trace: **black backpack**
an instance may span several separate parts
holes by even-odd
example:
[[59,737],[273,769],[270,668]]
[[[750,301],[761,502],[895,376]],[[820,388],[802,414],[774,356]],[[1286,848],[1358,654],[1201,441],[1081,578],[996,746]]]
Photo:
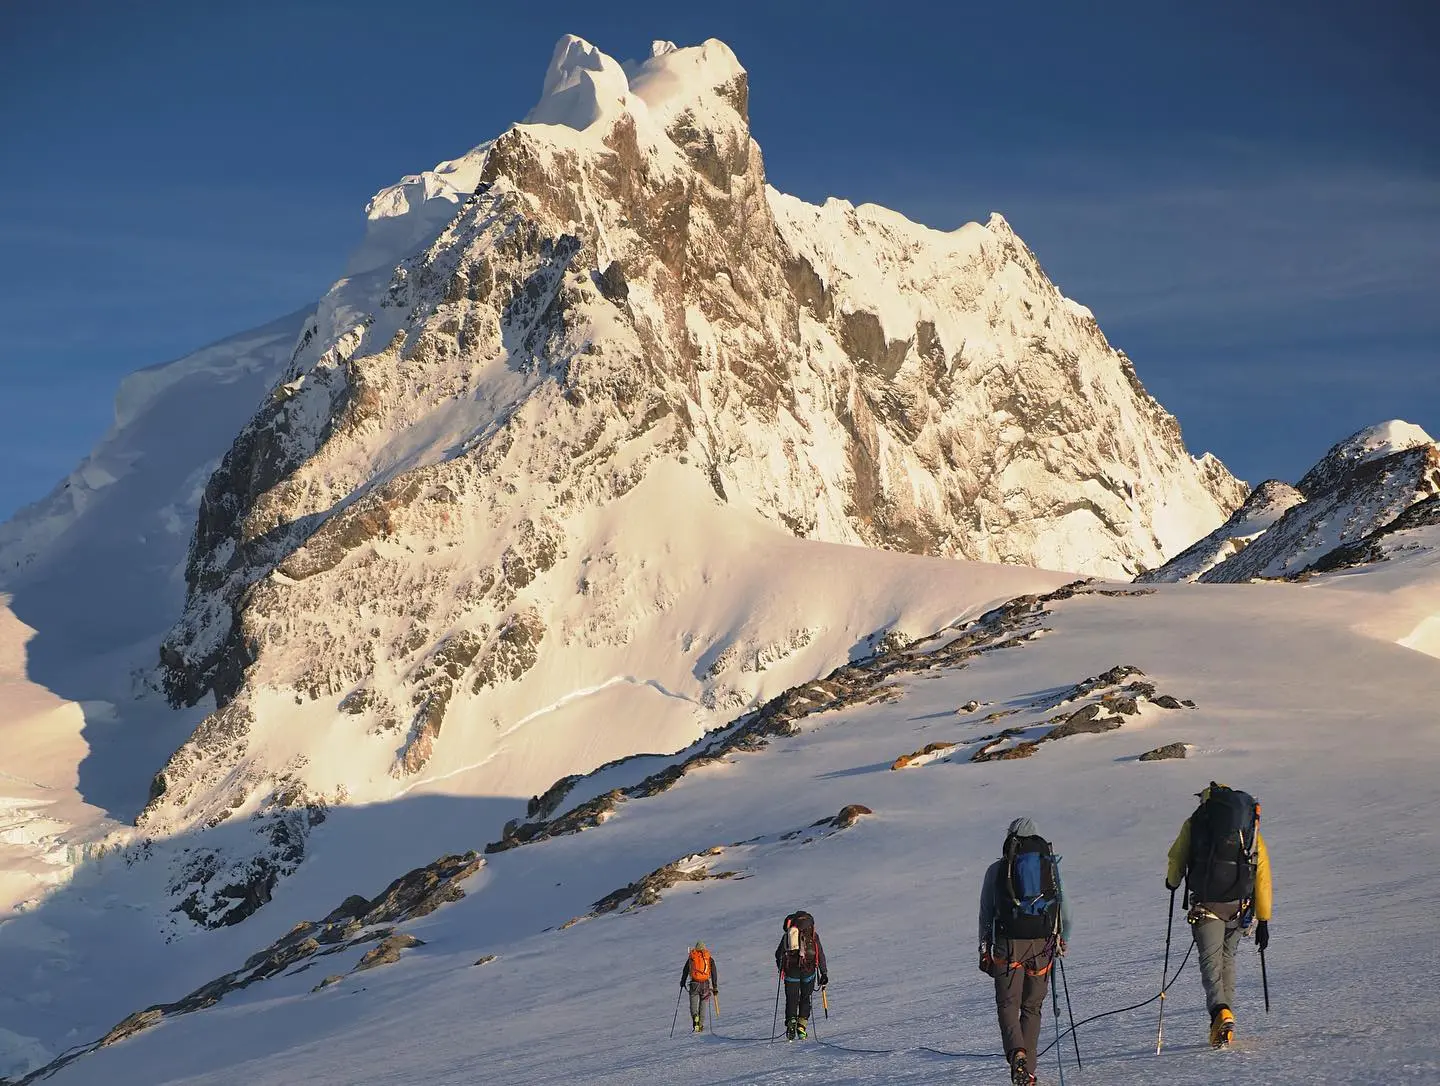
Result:
[[1045,939],[1058,932],[1060,915],[1060,886],[1057,857],[1048,841],[1038,836],[1012,834],[1006,839],[996,896],[996,930],[998,935],[1011,939]]
[[785,947],[785,971],[787,975],[800,976],[814,971],[819,963],[815,947],[814,919],[808,912],[800,910],[786,916],[781,927],[786,936]]
[[1248,902],[1254,894],[1256,874],[1259,806],[1251,794],[1212,783],[1207,795],[1191,817],[1190,851],[1186,879],[1191,903]]

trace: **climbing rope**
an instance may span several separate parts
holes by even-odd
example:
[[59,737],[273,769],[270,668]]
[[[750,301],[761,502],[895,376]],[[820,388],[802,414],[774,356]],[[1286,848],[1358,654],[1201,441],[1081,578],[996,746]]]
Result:
[[[1037,1062],[1065,1037],[1077,1031],[1079,1027],[1102,1019],[1143,1009],[1159,1000],[1176,982],[1185,969],[1195,949],[1192,943],[1174,974],[1155,995],[1141,1002],[1091,1015],[1060,1031],[1055,1039],[1036,1055]],[[1004,1054],[999,1052],[974,1052],[945,1050],[923,1045],[911,1049],[897,1048],[863,1048],[821,1039],[817,1036],[812,1039],[819,1046],[846,1053],[861,1055],[894,1055],[907,1051],[919,1051],[942,1057],[960,1059],[1004,1059]],[[716,1039],[739,1044],[770,1044],[770,1037],[752,1037],[718,1033],[712,1030],[712,1034]]]

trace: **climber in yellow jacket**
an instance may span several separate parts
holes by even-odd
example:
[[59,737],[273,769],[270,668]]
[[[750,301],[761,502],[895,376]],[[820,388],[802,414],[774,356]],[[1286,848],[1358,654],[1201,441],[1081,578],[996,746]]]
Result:
[[1259,828],[1260,807],[1250,795],[1213,782],[1198,795],[1201,804],[1186,820],[1169,851],[1166,887],[1173,892],[1185,881],[1187,916],[1199,956],[1201,976],[1211,1020],[1210,1043],[1218,1047],[1228,1045],[1234,1037],[1235,952],[1243,934],[1248,934],[1253,920],[1256,945],[1261,952],[1268,946],[1273,897],[1270,862]]

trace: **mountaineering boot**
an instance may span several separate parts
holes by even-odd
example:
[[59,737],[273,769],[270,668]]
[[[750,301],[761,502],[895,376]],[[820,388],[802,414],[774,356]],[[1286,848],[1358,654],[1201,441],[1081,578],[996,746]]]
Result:
[[797,1034],[797,1027],[796,1020],[792,1018],[787,1020],[786,1025],[786,1035],[787,1041],[795,1041]]
[[1036,1080],[1035,1076],[1029,1072],[1027,1053],[1022,1049],[1018,1049],[1012,1054],[1011,1063],[1011,1074],[1013,1086],[1033,1086]]
[[1210,1042],[1213,1047],[1220,1048],[1228,1046],[1233,1040],[1235,1031],[1235,1018],[1229,1007],[1221,1004],[1213,1011],[1210,1032]]
[[702,1033],[704,1030],[703,1020],[699,1014],[692,1016],[693,1032],[698,1033]]
[[796,1019],[796,1034],[799,1039],[807,1039],[807,1028],[808,1022],[804,1017]]

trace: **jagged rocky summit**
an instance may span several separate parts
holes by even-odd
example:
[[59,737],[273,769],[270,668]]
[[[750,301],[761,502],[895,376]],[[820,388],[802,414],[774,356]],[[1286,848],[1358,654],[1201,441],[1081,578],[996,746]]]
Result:
[[[537,107],[500,137],[375,196],[367,236],[343,277],[304,324],[290,360],[205,487],[187,563],[185,611],[160,648],[164,688],[176,706],[214,700],[214,710],[157,776],[141,824],[158,831],[276,810],[298,834],[330,802],[389,798],[415,785],[445,743],[464,747],[444,772],[490,772],[515,728],[555,706],[555,693],[635,681],[641,651],[684,659],[683,678],[696,732],[755,699],[755,675],[815,637],[813,623],[746,640],[710,616],[726,569],[751,561],[754,525],[808,540],[1125,576],[1150,568],[1228,515],[1245,491],[1214,457],[1189,455],[1175,420],[1143,389],[1129,360],[1107,342],[1089,311],[1064,297],[1002,217],[938,233],[877,206],[811,205],[770,189],[749,127],[747,74],[723,42],[682,49],[658,42],[645,62],[623,66],[577,37],[558,44]],[[505,786],[530,788],[547,770],[514,768]],[[678,585],[676,571],[697,568],[706,587]]]
[[1397,419],[1360,430],[1335,446],[1293,486],[1274,480],[1261,483],[1225,523],[1159,568],[1135,578],[1143,582],[1198,580],[1209,583],[1236,583],[1256,579],[1296,577],[1385,559],[1397,544],[1418,546],[1413,532],[1435,524],[1435,501],[1440,492],[1440,446],[1421,428]]

